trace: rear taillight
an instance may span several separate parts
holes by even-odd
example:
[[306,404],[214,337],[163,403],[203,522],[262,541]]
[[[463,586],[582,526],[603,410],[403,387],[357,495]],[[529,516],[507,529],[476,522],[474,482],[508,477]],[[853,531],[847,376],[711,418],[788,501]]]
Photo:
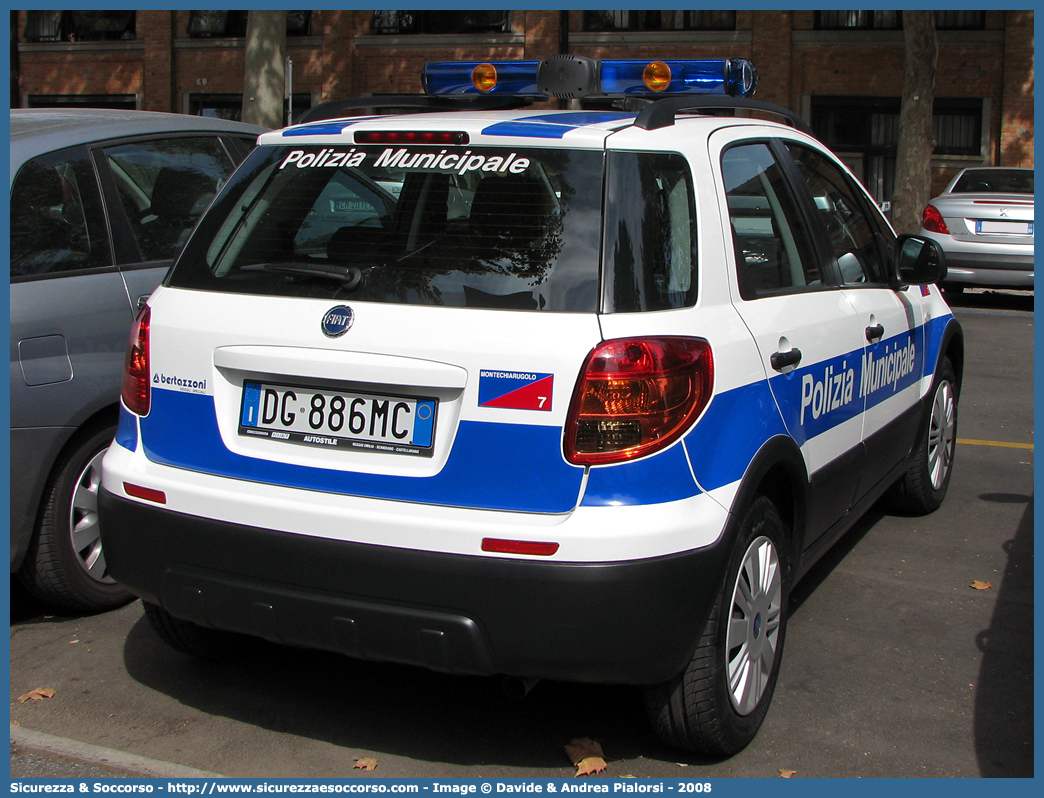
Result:
[[591,465],[618,462],[650,454],[676,441],[691,425],[708,403],[713,385],[713,359],[709,343],[701,339],[677,337],[612,340],[600,344],[588,357],[571,402],[565,437],[565,457],[574,464]]
[[150,408],[150,377],[149,344],[150,309],[146,304],[137,316],[131,329],[126,358],[121,393],[123,403],[128,410],[140,416],[148,415]]
[[950,233],[941,213],[933,205],[927,205],[922,214],[921,225],[926,230],[932,232],[949,235]]

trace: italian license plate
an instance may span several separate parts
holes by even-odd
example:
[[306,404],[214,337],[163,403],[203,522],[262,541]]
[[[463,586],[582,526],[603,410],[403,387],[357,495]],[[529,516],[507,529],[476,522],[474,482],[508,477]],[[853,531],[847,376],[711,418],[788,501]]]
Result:
[[1033,235],[1033,223],[1027,222],[981,220],[976,222],[976,232],[980,234],[992,234],[1027,235]]
[[437,406],[436,399],[334,391],[323,389],[248,381],[244,383],[239,430],[242,435],[328,448],[389,453],[427,457],[432,456]]

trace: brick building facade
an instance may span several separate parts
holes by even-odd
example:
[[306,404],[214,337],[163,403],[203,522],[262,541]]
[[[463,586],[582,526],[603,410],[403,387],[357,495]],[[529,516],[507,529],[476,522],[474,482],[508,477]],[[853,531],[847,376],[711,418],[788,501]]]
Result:
[[[416,93],[422,64],[429,60],[537,60],[562,52],[605,58],[749,57],[762,76],[757,97],[799,111],[826,142],[848,162],[880,200],[890,195],[903,67],[903,39],[898,12],[800,11],[587,11],[419,12],[319,10],[288,13],[287,56],[292,63],[293,114],[329,99],[377,93]],[[245,12],[197,12],[179,10],[123,12],[12,12],[12,26],[18,40],[11,64],[18,81],[11,103],[26,106],[89,104],[191,113],[235,115],[242,101]],[[937,142],[933,163],[933,188],[940,189],[959,167],[974,165],[1033,166],[1033,10],[937,12],[939,51],[935,105]]]

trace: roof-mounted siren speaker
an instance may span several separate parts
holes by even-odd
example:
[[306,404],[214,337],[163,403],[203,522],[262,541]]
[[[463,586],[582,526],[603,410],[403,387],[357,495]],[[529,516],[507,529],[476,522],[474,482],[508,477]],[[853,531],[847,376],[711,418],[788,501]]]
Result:
[[755,93],[758,82],[758,76],[757,71],[753,63],[745,59],[726,59],[726,93],[731,96],[750,97]]
[[540,62],[537,73],[537,86],[539,91],[546,96],[559,99],[581,98],[599,92],[599,61],[582,56],[568,55],[557,55]]

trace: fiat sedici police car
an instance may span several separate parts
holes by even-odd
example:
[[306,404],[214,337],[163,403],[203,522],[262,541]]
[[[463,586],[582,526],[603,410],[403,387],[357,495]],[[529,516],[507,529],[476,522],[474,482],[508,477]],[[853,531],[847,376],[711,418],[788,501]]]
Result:
[[[935,242],[895,234],[858,182],[793,113],[749,98],[757,76],[748,61],[598,62],[568,55],[543,62],[427,65],[421,114],[345,116],[345,107],[379,107],[380,97],[337,103],[316,118],[268,134],[215,200],[161,287],[138,316],[130,339],[118,435],[106,457],[100,502],[105,550],[113,576],[142,598],[150,622],[166,643],[196,656],[225,656],[256,638],[457,673],[642,685],[651,721],[664,741],[717,755],[737,752],[754,737],[770,704],[784,646],[788,594],[798,578],[870,505],[885,495],[905,512],[932,512],[944,498],[951,472],[964,347],[959,326],[933,283],[946,274]],[[627,97],[632,110],[534,110],[520,98]]]

